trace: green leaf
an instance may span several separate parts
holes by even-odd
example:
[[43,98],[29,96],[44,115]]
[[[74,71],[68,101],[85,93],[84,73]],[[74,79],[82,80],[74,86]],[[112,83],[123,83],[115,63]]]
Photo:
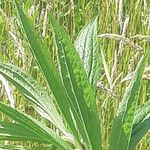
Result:
[[131,150],[133,150],[141,139],[143,138],[145,134],[149,131],[150,127],[150,100],[148,101],[142,106],[138,108],[135,114],[134,121],[133,129],[132,131],[129,148]]
[[[62,81],[70,99],[70,104],[74,118],[76,121],[77,126],[80,133],[87,145],[87,149],[100,150],[101,148],[101,136],[99,120],[97,112],[96,103],[94,92],[90,83],[88,79],[81,60],[75,48],[70,39],[66,33],[60,26],[54,18],[52,14],[49,14],[50,18],[50,20],[54,29],[55,37],[57,48],[57,52],[59,63],[59,69]],[[79,119],[77,118],[79,115]],[[77,115],[75,114],[78,113]]]
[[69,98],[67,95],[63,85],[61,81],[60,75],[59,75],[55,66],[49,53],[47,48],[40,38],[32,28],[29,21],[21,9],[17,1],[18,0],[14,0],[18,13],[20,20],[22,24],[23,28],[25,34],[31,49],[32,54],[36,61],[46,80],[56,100],[60,110],[64,117],[67,123],[77,140],[80,141],[79,138],[78,133],[73,122],[72,116],[70,110],[69,102]]
[[113,123],[112,129],[110,134],[109,143],[109,149],[112,150],[128,150],[129,146],[129,142],[131,137],[134,116],[137,105],[138,97],[139,93],[140,85],[141,80],[144,69],[145,64],[148,56],[148,52],[146,55],[142,57],[135,72],[135,74],[133,80],[132,80],[127,88],[122,101],[119,107],[119,109],[115,119]]
[[95,86],[97,82],[97,78],[100,70],[100,65],[99,60],[100,62],[99,50],[99,46],[97,38],[97,21],[98,17],[96,17],[93,19],[84,26],[80,32],[74,44],[77,52],[79,53],[80,57],[84,64],[84,68],[86,71],[86,72],[91,84]]
[[36,147],[30,147],[30,148],[25,146],[15,145],[9,145],[11,144],[7,145],[4,145],[0,144],[0,148],[3,150],[52,150],[50,148],[52,147],[48,146],[50,147],[46,146],[48,147],[44,146],[46,147],[38,147],[40,146]]
[[23,146],[17,145],[9,145],[11,144],[7,145],[4,145],[0,144],[0,148],[3,150],[33,150],[33,148],[28,148]]
[[134,117],[134,125],[138,124],[139,123],[143,120],[144,120],[145,117],[150,114],[150,100],[149,100],[137,109]]
[[51,99],[47,94],[45,90],[31,77],[21,70],[10,64],[7,64],[0,62],[0,73],[10,82],[24,95],[25,95],[30,102],[32,102],[33,105],[36,110],[44,117],[49,120],[58,128],[64,133],[66,132],[64,128],[63,122],[62,119],[58,113]]
[[32,141],[40,143],[49,143],[49,142],[45,140],[36,134],[34,133],[30,130],[29,130],[23,126],[19,124],[14,123],[0,122],[0,140],[7,140],[11,141],[9,140],[16,141]]
[[6,105],[0,102],[0,111],[2,112],[17,122],[25,128],[26,128],[33,133],[37,134],[38,136],[39,137],[44,139],[42,140],[49,142],[47,143],[52,143],[58,147],[62,149],[67,150],[67,149],[69,150],[71,149],[65,141],[52,130],[44,125],[44,124],[38,121],[30,116],[29,116],[10,107],[9,107]]

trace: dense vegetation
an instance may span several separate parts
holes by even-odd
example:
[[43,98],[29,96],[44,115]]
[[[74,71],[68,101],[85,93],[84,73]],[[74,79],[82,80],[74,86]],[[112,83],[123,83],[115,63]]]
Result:
[[5,149],[60,149],[99,150],[104,149],[115,150],[133,150],[131,149],[145,150],[150,149],[150,138],[148,133],[150,126],[150,112],[149,89],[150,70],[149,66],[150,14],[150,5],[148,1],[112,0],[91,0],[63,1],[55,0],[52,2],[49,0],[34,0],[34,2],[30,0],[23,1],[11,0],[6,1],[0,0],[0,80],[2,81],[0,93],[0,140],[0,148]]

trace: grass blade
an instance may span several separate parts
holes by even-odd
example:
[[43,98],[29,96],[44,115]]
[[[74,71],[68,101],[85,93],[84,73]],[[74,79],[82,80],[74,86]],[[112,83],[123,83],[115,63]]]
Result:
[[11,144],[7,145],[0,144],[0,148],[3,150],[33,150],[33,148],[28,148],[23,146],[17,145],[9,145]]
[[143,120],[144,120],[145,117],[150,114],[150,100],[148,101],[138,108],[136,111],[134,119],[134,125],[135,125],[139,123]]
[[97,21],[98,17],[96,17],[93,19],[84,26],[80,32],[74,44],[76,49],[80,56],[80,57],[83,61],[86,72],[91,84],[94,85],[96,84],[100,66],[99,65],[99,45],[97,39]]
[[9,107],[6,105],[2,103],[0,103],[0,111],[7,115],[8,116],[12,119],[14,120],[29,130],[33,133],[37,134],[40,137],[44,139],[42,140],[45,140],[50,143],[52,143],[58,147],[60,147],[61,149],[68,150],[66,149],[70,150],[71,149],[66,142],[57,135],[54,131],[47,127],[42,123],[33,118],[32,117],[22,113],[14,109]]
[[42,112],[41,114],[47,119],[49,120],[64,133],[65,133],[65,131],[62,119],[58,113],[52,101],[43,88],[31,77],[21,70],[10,64],[7,64],[0,62],[0,73],[10,82],[29,100],[38,111]]
[[23,126],[19,124],[14,123],[0,122],[0,140],[18,141],[32,141],[40,143],[49,143],[49,142],[45,140],[36,134],[34,133],[30,130],[29,130]]
[[148,114],[146,118],[145,116],[145,120],[144,118],[142,122],[141,122],[136,126],[134,126],[131,137],[129,145],[129,150],[133,150],[141,139],[143,138],[146,133],[148,133],[148,132],[150,129],[150,113],[149,116]]
[[94,92],[87,77],[87,76],[80,58],[73,44],[72,44],[70,39],[66,33],[60,26],[54,18],[52,14],[49,14],[50,18],[50,20],[54,29],[56,43],[58,50],[57,52],[58,56],[59,64],[59,68],[62,80],[63,83],[70,98],[70,104],[73,104],[72,111],[74,116],[77,111],[79,116],[82,123],[82,130],[77,119],[76,122],[80,133],[85,141],[88,145],[87,149],[101,150],[101,137],[99,119],[97,113],[96,103],[95,98]]
[[53,63],[47,48],[40,38],[32,28],[29,22],[29,21],[21,9],[17,1],[15,0],[14,0],[18,13],[21,22],[23,27],[24,32],[31,48],[31,51],[36,61],[46,80],[56,100],[60,110],[64,117],[70,129],[73,133],[77,140],[80,141],[79,138],[78,133],[73,122],[72,116],[70,112],[69,99],[64,88],[59,75],[56,68]]
[[144,136],[149,130],[150,128],[150,101],[147,101],[144,105],[139,108],[138,109],[136,112],[134,120],[133,130],[132,131],[129,148],[131,150],[135,148],[138,143]]
[[8,145],[0,144],[0,146],[1,150],[52,150],[50,148],[52,147],[49,146],[41,147],[37,146],[39,147],[29,147],[17,145],[13,145],[9,144]]
[[120,149],[124,150],[128,150],[129,146],[129,141],[130,141],[133,124],[133,121],[135,112],[137,105],[139,89],[140,89],[140,84],[142,76],[144,69],[145,64],[147,59],[148,53],[146,55],[142,57],[139,63],[134,76],[134,79],[132,80],[127,88],[120,106],[116,117],[113,123],[113,124],[109,140],[109,149],[112,150],[120,150]]

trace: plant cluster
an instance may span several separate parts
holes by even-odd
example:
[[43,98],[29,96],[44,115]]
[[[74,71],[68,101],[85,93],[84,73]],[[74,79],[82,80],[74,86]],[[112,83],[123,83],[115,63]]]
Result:
[[[99,73],[100,73],[99,60],[100,56],[99,51],[99,44],[97,32],[97,23],[98,17],[96,17],[89,22],[83,27],[74,44],[72,44],[71,39],[55,19],[51,12],[48,12],[49,19],[53,28],[54,38],[57,48],[57,56],[58,70],[50,55],[47,47],[32,27],[29,21],[16,0],[14,0],[20,22],[32,54],[42,74],[46,81],[52,95],[50,97],[48,94],[40,84],[33,78],[25,72],[13,65],[2,62],[0,62],[0,74],[18,89],[31,103],[34,108],[41,116],[45,118],[58,129],[58,133],[38,120],[14,108],[12,108],[0,102],[0,111],[11,118],[13,122],[0,121],[0,140],[19,141],[33,141],[43,145],[41,149],[78,150],[99,150],[103,149],[101,122],[96,102],[96,85]],[[109,137],[109,150],[133,150],[138,143],[149,130],[150,126],[150,100],[142,106],[137,108],[138,99],[142,77],[149,53],[148,50],[141,58],[133,75],[133,77],[125,91],[123,98],[120,103],[117,113],[112,123],[112,127]],[[3,145],[5,147],[14,149],[19,147]],[[29,149],[21,147],[19,148],[22,149]]]

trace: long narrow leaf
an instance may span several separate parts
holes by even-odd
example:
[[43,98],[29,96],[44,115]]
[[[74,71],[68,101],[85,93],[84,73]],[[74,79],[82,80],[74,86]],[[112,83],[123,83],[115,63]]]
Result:
[[131,137],[134,116],[137,105],[139,89],[140,89],[140,84],[146,61],[148,54],[147,52],[146,56],[143,56],[140,61],[136,70],[133,81],[131,81],[131,82],[127,88],[120,106],[116,117],[113,123],[109,141],[109,149],[112,150],[128,150],[129,146],[129,142]]
[[14,0],[18,13],[21,22],[23,27],[24,32],[31,48],[31,51],[36,61],[46,80],[54,96],[64,117],[67,122],[70,129],[73,133],[77,140],[79,141],[79,138],[78,133],[73,122],[72,116],[70,112],[69,99],[64,88],[59,75],[56,68],[53,63],[47,48],[46,47],[42,41],[36,33],[32,28],[29,22],[29,21],[21,9],[17,1],[18,0]]
[[43,124],[30,116],[29,116],[18,111],[12,108],[11,108],[4,104],[0,102],[0,111],[2,112],[20,124],[24,127],[31,131],[31,132],[36,134],[40,137],[47,141],[47,142],[52,143],[58,147],[60,147],[61,149],[68,150],[66,149],[70,150],[70,148],[66,142],[57,135],[54,131],[47,127]]
[[132,132],[130,141],[129,145],[130,143],[129,148],[130,150],[134,149],[138,143],[150,129],[150,101],[147,101],[144,105],[139,108],[138,109],[136,112],[134,119],[134,123]]
[[[49,14],[50,18],[50,20],[54,29],[56,42],[58,50],[57,52],[58,56],[59,64],[59,68],[62,80],[68,94],[70,98],[70,103],[73,104],[72,111],[74,116],[77,111],[78,115],[83,124],[81,125],[83,126],[81,129],[80,125],[76,119],[76,117],[74,117],[76,121],[77,122],[77,126],[83,138],[88,145],[88,149],[99,150],[101,149],[101,137],[100,126],[98,117],[97,112],[96,103],[93,89],[92,88],[88,79],[82,63],[78,53],[77,53],[75,48],[70,39],[67,35],[66,33],[55,20],[52,14]],[[76,111],[73,110],[75,109]]]
[[27,97],[27,99],[31,101],[33,105],[36,109],[37,110],[41,112],[40,114],[50,121],[64,133],[65,133],[64,125],[63,124],[62,119],[58,113],[52,101],[43,88],[31,77],[25,73],[21,70],[10,64],[7,64],[0,62],[0,73],[4,75],[7,80],[11,82],[20,92]]
[[132,133],[129,145],[129,150],[133,150],[141,139],[147,134],[150,129],[150,113],[149,116],[148,114],[146,118],[145,116],[145,119],[136,126],[134,127]]
[[97,39],[97,21],[98,17],[97,17],[93,19],[84,26],[80,32],[74,44],[76,49],[80,56],[84,64],[84,67],[85,69],[91,84],[94,85],[95,85],[97,81],[97,77],[100,70],[99,55],[99,45]]
[[134,126],[135,126],[143,120],[144,120],[145,117],[150,114],[150,100],[149,100],[137,109],[134,117]]
[[42,147],[37,146],[39,147],[29,147],[17,145],[14,144],[14,145],[9,144],[5,145],[4,144],[0,144],[0,149],[3,150],[52,150],[50,148],[52,147],[48,146],[46,148],[46,146],[44,147],[40,146]]
[[33,148],[28,148],[24,146],[14,145],[12,145],[8,144],[8,145],[0,144],[0,149],[5,150],[33,150]]
[[4,122],[0,122],[0,140],[18,141],[32,141],[40,143],[48,143],[48,144],[50,143],[46,140],[45,140],[36,134],[34,133],[30,130],[29,130],[23,126],[19,124],[13,123]]

